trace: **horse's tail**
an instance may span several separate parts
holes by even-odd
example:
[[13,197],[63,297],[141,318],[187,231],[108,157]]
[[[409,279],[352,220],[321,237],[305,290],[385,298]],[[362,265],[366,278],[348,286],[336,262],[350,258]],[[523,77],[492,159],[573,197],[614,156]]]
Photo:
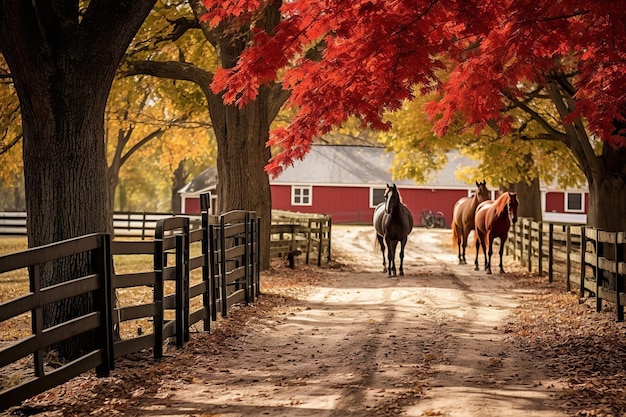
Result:
[[453,219],[451,223],[452,235],[452,244],[453,248],[456,248],[458,245],[458,237],[456,229],[456,225],[454,219]]

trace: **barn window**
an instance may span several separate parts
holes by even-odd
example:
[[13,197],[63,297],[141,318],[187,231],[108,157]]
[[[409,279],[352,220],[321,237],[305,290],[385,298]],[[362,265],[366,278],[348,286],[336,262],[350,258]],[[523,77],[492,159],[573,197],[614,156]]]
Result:
[[312,205],[312,186],[292,186],[292,205],[297,206],[308,206]]
[[584,193],[569,192],[565,192],[565,212],[584,212]]
[[374,208],[375,207],[380,203],[385,201],[384,192],[385,194],[386,189],[384,188],[371,188],[370,191],[370,207]]

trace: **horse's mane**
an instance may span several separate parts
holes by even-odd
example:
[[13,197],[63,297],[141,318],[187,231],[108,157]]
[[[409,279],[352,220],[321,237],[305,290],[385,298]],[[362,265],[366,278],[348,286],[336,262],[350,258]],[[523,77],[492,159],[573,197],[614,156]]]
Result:
[[506,192],[500,196],[496,201],[495,203],[496,209],[496,215],[499,216],[503,213],[506,207],[510,202],[511,196],[509,192]]

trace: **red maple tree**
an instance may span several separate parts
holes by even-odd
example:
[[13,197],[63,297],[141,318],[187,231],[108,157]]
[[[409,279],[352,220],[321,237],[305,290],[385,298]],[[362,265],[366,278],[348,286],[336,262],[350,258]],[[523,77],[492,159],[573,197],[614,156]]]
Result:
[[[360,0],[345,2],[295,0],[282,5],[283,19],[271,34],[258,30],[236,67],[222,71],[214,78],[214,92],[224,92],[225,101],[241,106],[254,99],[259,86],[281,76],[284,88],[291,91],[290,104],[299,109],[291,124],[272,133],[269,145],[279,145],[283,150],[270,161],[265,170],[276,176],[295,159],[304,157],[314,137],[325,133],[351,116],[360,118],[364,125],[378,129],[389,129],[383,118],[385,111],[393,111],[420,90],[439,89],[442,99],[429,108],[431,116],[437,119],[436,129],[441,133],[460,115],[469,125],[480,129],[488,125],[504,132],[526,125],[511,117],[510,109],[520,109],[545,130],[544,139],[560,140],[572,150],[587,178],[590,187],[589,224],[603,228],[626,230],[626,220],[617,221],[611,212],[626,213],[626,197],[615,197],[607,204],[605,194],[626,196],[624,182],[626,159],[620,147],[624,144],[624,105],[626,101],[626,19],[620,2],[605,0],[568,1],[564,0],[398,0]],[[215,24],[222,24],[224,18],[253,18],[255,10],[272,0],[204,0],[210,13],[205,17]],[[541,116],[533,106],[540,100],[549,100],[551,120]],[[307,59],[304,54],[307,49],[320,44],[324,46],[320,60]],[[437,71],[447,67],[451,75],[445,83],[437,77]],[[604,142],[603,152],[593,152],[598,138]]]

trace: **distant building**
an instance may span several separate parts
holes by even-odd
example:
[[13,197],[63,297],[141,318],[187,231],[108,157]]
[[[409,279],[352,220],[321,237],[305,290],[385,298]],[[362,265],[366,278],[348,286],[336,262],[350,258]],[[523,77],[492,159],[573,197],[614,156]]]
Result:
[[194,214],[200,213],[200,195],[209,192],[211,193],[210,214],[216,214],[217,201],[218,195],[217,196],[218,173],[216,166],[212,166],[203,171],[177,192],[180,194],[181,202],[181,213]]
[[[276,179],[270,179],[273,209],[325,214],[332,217],[334,223],[371,223],[374,207],[383,200],[383,194],[387,184],[395,183],[398,187],[404,202],[413,214],[415,221],[419,226],[422,210],[426,209],[443,214],[448,228],[451,220],[454,203],[461,197],[472,195],[476,188],[475,184],[467,184],[457,179],[455,173],[460,167],[473,166],[477,162],[453,152],[449,156],[449,162],[441,171],[433,173],[432,180],[425,184],[417,184],[411,180],[393,180],[391,170],[394,154],[378,147],[335,145],[313,145],[304,160],[294,162],[293,166],[287,167]],[[566,191],[542,188],[542,206],[545,214],[554,221],[584,222],[587,205],[586,191],[582,190]],[[180,191],[184,213],[199,213],[199,195],[209,190],[216,199],[217,172],[214,166],[212,171],[206,170]],[[490,187],[494,198],[496,190]]]

